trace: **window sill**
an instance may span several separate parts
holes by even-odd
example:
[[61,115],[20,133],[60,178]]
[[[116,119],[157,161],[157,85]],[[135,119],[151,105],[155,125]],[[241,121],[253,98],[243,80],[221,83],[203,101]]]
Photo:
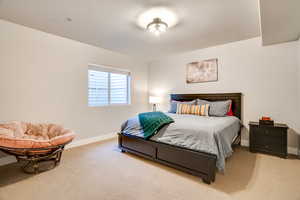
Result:
[[90,108],[98,108],[113,107],[123,107],[132,106],[132,104],[108,104],[106,105],[91,106],[87,106]]

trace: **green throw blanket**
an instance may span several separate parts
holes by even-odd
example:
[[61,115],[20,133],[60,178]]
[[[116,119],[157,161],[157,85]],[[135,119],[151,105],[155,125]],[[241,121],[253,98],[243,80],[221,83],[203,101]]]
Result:
[[150,138],[152,136],[161,128],[165,125],[174,122],[174,121],[172,118],[161,112],[147,112],[145,113],[141,113],[138,115],[140,123],[143,129],[144,137],[146,139]]

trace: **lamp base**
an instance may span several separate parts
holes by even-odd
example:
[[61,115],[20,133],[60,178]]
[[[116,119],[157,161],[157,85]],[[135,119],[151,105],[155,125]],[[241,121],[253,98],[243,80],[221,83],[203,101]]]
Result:
[[153,112],[156,112],[157,111],[157,107],[156,104],[153,104]]

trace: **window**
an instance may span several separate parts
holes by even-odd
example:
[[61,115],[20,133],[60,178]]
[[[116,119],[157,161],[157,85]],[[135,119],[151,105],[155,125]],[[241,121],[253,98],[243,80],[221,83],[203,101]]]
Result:
[[130,72],[103,66],[96,66],[92,65],[94,66],[89,66],[88,73],[88,104],[90,107],[97,106],[113,105],[122,104],[130,104]]

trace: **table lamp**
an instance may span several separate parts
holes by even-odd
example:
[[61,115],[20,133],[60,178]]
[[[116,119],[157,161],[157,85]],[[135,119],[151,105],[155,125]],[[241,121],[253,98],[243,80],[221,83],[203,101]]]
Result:
[[161,102],[161,98],[156,96],[149,96],[149,103],[152,104],[153,104],[153,111],[154,113],[157,109],[157,104]]

